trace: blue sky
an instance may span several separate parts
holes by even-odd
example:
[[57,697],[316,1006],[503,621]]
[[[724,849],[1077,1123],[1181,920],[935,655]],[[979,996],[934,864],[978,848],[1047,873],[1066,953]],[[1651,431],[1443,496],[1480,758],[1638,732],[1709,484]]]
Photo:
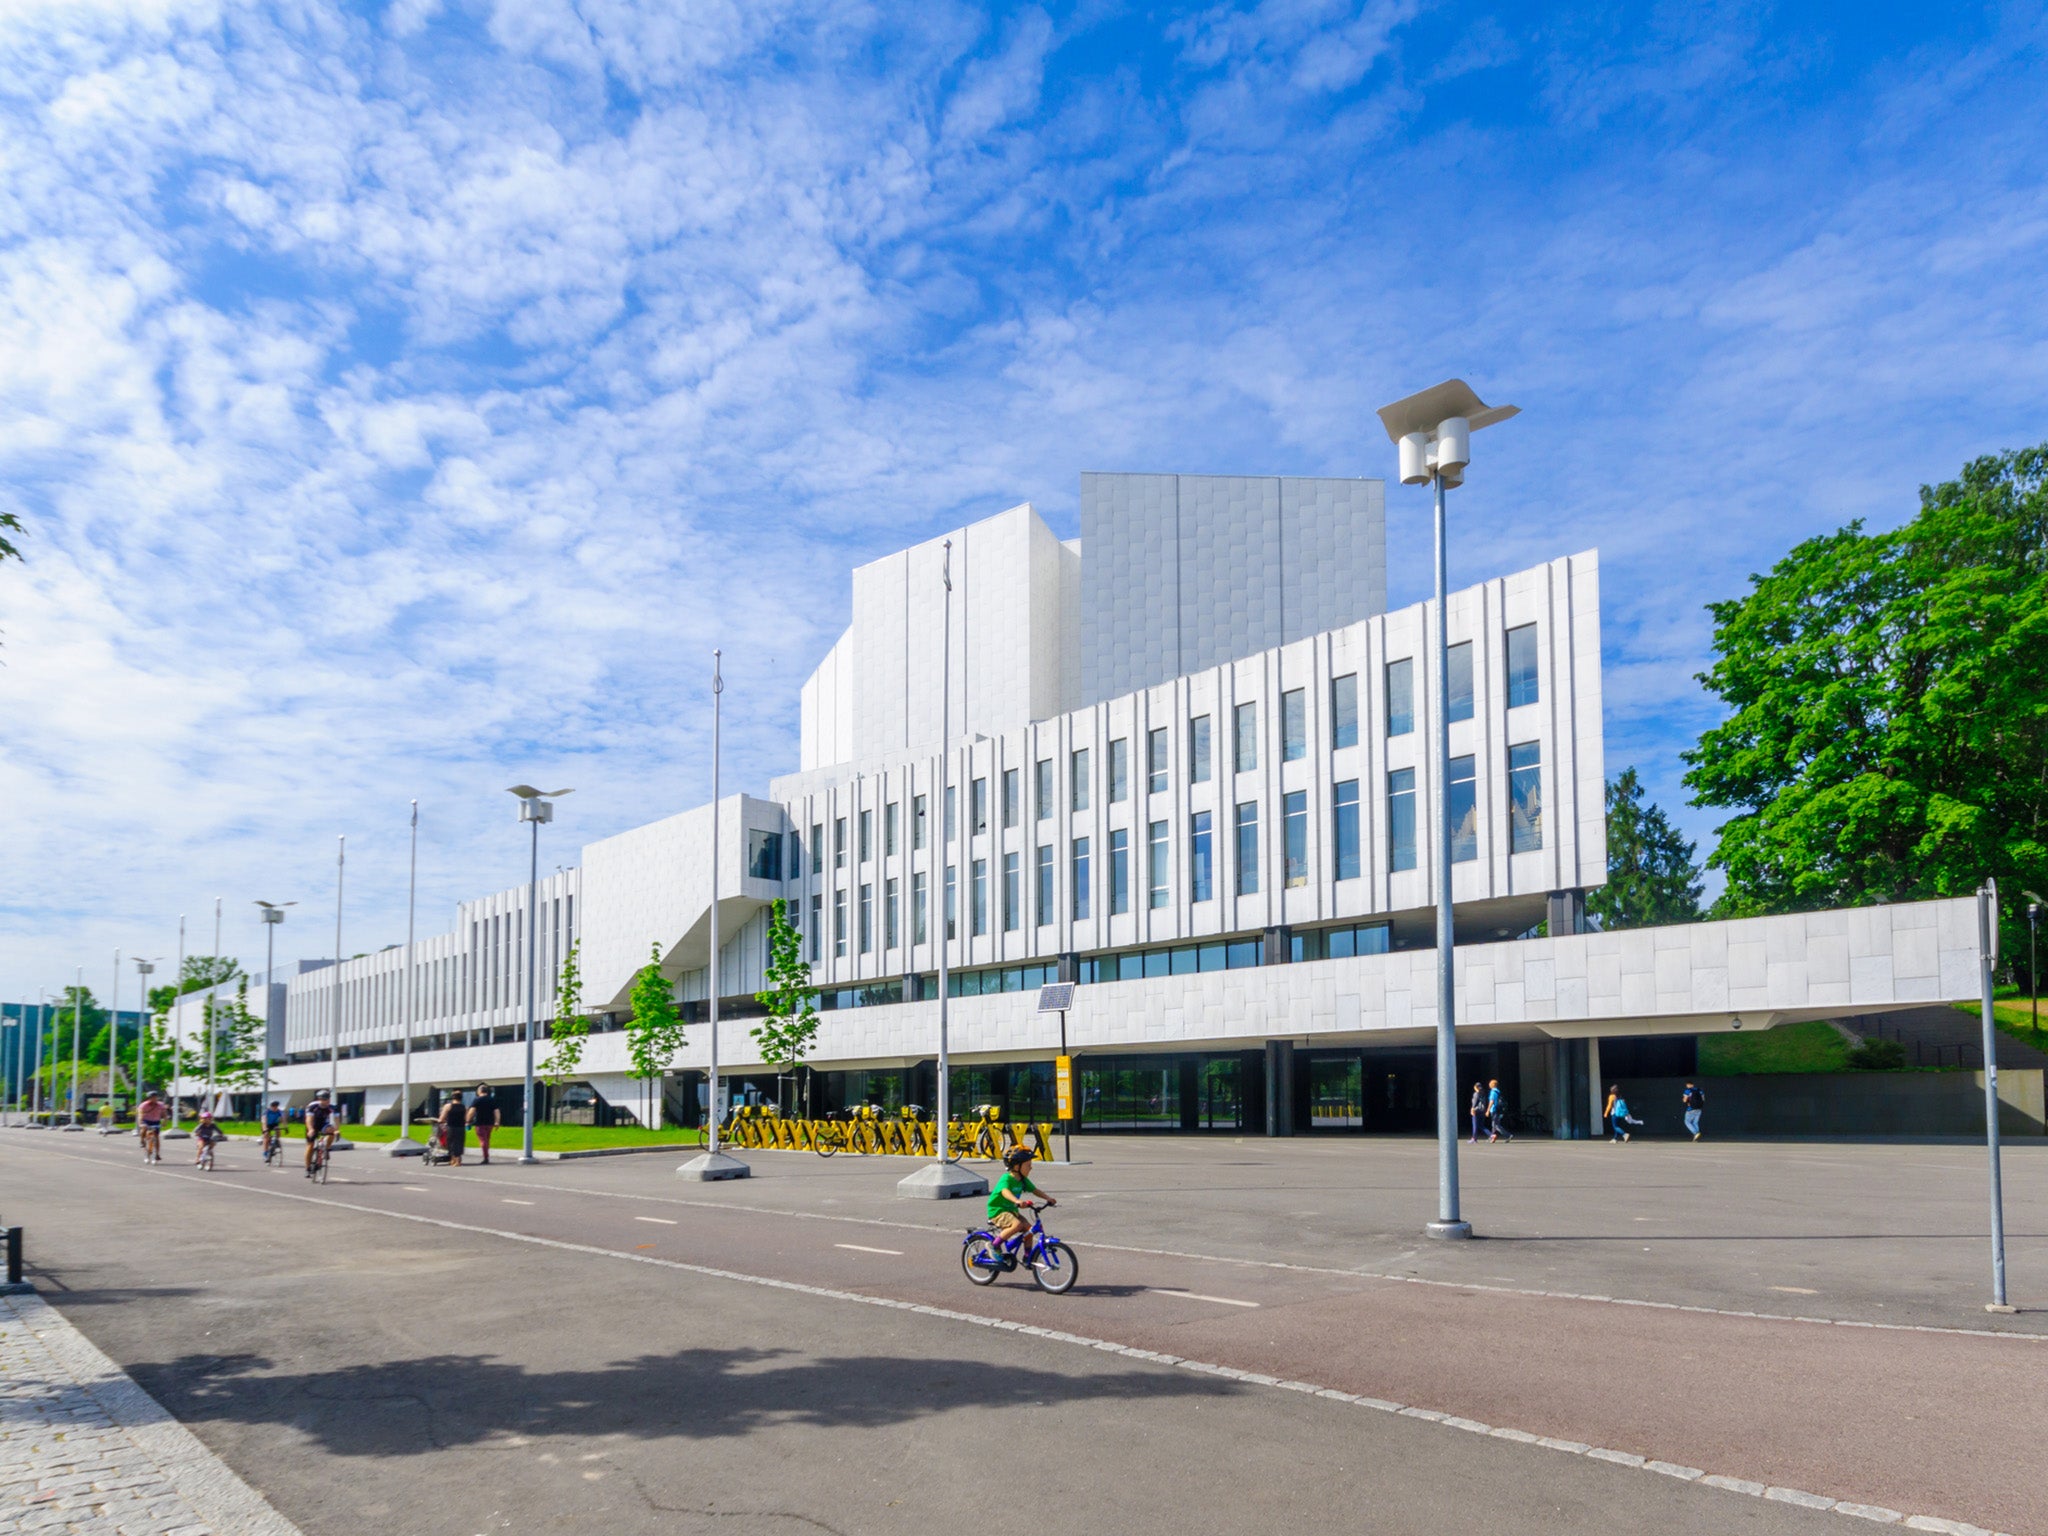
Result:
[[[103,996],[113,950],[168,955],[183,912],[209,948],[213,896],[227,897],[227,949],[260,955],[252,899],[300,899],[279,957],[330,952],[334,836],[350,835],[350,951],[403,939],[406,800],[422,799],[422,931],[525,868],[508,782],[568,782],[549,857],[707,796],[708,651],[726,650],[728,784],[757,786],[794,760],[797,686],[845,621],[851,564],[1026,498],[1069,533],[1082,469],[1386,474],[1376,405],[1452,374],[1525,411],[1493,432],[1456,507],[1458,584],[1589,546],[1603,552],[1607,746],[1707,845],[1713,820],[1682,806],[1678,754],[1714,716],[1694,682],[1710,638],[1704,610],[1801,538],[1857,517],[1888,526],[1971,456],[2048,438],[2042,8],[1267,4],[1180,8],[401,0],[385,5],[0,0],[0,502],[26,519],[28,564],[0,572],[0,786],[12,813],[0,902],[0,994],[61,986],[80,963]],[[1429,568],[1423,492],[1389,490],[1393,601],[1423,596]]]

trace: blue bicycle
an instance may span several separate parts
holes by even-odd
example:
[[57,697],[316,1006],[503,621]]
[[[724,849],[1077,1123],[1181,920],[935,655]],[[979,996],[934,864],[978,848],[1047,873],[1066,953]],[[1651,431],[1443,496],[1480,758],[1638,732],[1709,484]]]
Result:
[[1003,1273],[1014,1271],[1021,1262],[1028,1269],[1037,1287],[1051,1294],[1063,1294],[1072,1289],[1078,1279],[1078,1259],[1070,1246],[1044,1232],[1040,1215],[1045,1206],[1026,1202],[1022,1207],[1030,1214],[1031,1226],[1012,1251],[986,1227],[969,1230],[963,1242],[962,1267],[969,1281],[978,1286],[989,1286]]

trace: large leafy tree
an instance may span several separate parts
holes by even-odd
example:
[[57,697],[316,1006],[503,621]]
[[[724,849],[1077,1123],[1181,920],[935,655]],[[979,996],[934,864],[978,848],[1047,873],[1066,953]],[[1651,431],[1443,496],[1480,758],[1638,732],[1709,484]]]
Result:
[[643,1123],[652,1129],[657,1125],[659,1096],[655,1087],[676,1052],[686,1043],[684,1026],[671,983],[661,968],[659,943],[651,947],[650,963],[637,972],[630,998],[632,1012],[626,1027],[631,1076],[649,1084],[648,1107]]
[[[787,903],[778,897],[772,905],[767,940],[768,955],[763,988],[755,996],[767,1015],[749,1031],[762,1052],[763,1060],[782,1074],[795,1074],[815,1043],[819,1025],[816,1007],[818,989],[812,984],[809,964],[803,959],[801,934],[787,919]],[[805,1106],[808,1113],[808,1085],[806,1081]]]
[[1700,679],[1732,712],[1686,756],[1696,804],[1734,809],[1708,863],[1727,872],[1729,886],[1716,911],[1737,915],[1965,893],[1995,875],[2007,900],[2008,953],[2017,952],[2022,888],[2048,883],[2048,445],[1972,461],[1958,480],[1922,490],[1919,513],[1899,530],[1868,535],[1858,523],[1800,545],[1738,600],[1712,605],[1717,661]]
[[1675,924],[1699,919],[1702,888],[1695,844],[1682,837],[1659,806],[1646,801],[1636,770],[1631,766],[1606,785],[1607,883],[1587,893],[1586,910],[1606,930]]

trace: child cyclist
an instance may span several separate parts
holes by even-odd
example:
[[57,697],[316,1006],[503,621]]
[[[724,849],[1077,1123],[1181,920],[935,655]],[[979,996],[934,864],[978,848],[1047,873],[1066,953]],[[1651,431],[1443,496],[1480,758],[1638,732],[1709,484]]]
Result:
[[195,1150],[194,1166],[201,1164],[210,1148],[228,1138],[214,1120],[211,1111],[202,1110],[194,1130]]
[[266,1162],[274,1148],[281,1154],[284,1113],[281,1101],[272,1100],[261,1115],[262,1139],[262,1152]]
[[987,1208],[990,1227],[1005,1253],[1006,1266],[1014,1264],[1017,1245],[1030,1230],[1030,1223],[1024,1213],[1028,1208],[1025,1196],[1038,1194],[1044,1207],[1056,1205],[1056,1200],[1040,1191],[1029,1178],[1035,1157],[1028,1147],[1018,1146],[1004,1154],[1005,1174],[992,1186]]

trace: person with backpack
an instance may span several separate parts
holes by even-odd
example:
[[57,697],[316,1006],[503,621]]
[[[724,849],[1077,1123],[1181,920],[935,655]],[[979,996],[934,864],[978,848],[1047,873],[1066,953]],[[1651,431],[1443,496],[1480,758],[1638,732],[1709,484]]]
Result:
[[1685,1126],[1694,1142],[1700,1141],[1702,1134],[1702,1119],[1705,1102],[1704,1094],[1693,1081],[1687,1080],[1682,1093]]
[[1485,1107],[1490,1130],[1489,1141],[1507,1140],[1511,1143],[1513,1139],[1511,1131],[1507,1125],[1505,1099],[1497,1079],[1489,1079]]
[[1471,1128],[1471,1143],[1476,1145],[1480,1138],[1482,1122],[1486,1114],[1486,1099],[1484,1090],[1481,1083],[1474,1081],[1468,1108],[1469,1108]]
[[1629,1107],[1618,1086],[1610,1087],[1610,1113],[1614,1141],[1618,1143],[1630,1140],[1629,1126],[1643,1123],[1630,1114]]

